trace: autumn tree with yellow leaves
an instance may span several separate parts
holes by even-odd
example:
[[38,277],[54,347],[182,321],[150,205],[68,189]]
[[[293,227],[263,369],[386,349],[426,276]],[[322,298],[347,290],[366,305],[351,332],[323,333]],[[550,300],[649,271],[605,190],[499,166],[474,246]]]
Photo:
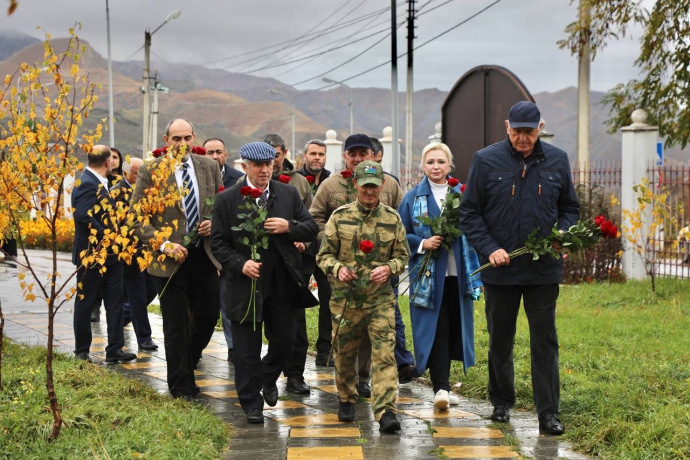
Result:
[[623,209],[623,221],[622,230],[626,238],[628,247],[624,250],[632,250],[639,256],[644,265],[646,274],[650,277],[652,291],[655,292],[655,277],[662,258],[659,250],[663,244],[664,249],[674,249],[678,241],[659,241],[657,235],[674,234],[678,226],[677,216],[682,214],[682,207],[680,203],[675,207],[668,203],[670,195],[669,191],[663,186],[656,191],[647,179],[643,179],[640,184],[633,186],[637,201],[637,207],[631,210]]

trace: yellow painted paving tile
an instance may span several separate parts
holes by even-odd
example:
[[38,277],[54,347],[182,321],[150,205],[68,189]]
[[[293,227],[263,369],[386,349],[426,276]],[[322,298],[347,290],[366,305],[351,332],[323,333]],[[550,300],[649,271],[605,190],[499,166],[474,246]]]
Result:
[[446,427],[434,426],[432,427],[436,432],[432,435],[436,438],[452,438],[475,439],[496,439],[504,437],[501,431],[497,429],[485,428],[461,427]]
[[443,454],[447,457],[452,459],[475,458],[514,458],[520,456],[509,446],[438,446],[444,449]]
[[[167,379],[167,371],[156,371],[154,372],[144,372],[144,374],[155,378],[166,379]],[[203,372],[196,370],[195,369],[194,374],[195,375],[203,375]]]
[[208,380],[196,380],[196,384],[200,387],[213,386],[232,385],[235,384],[231,381],[222,379],[210,379]]
[[104,346],[91,346],[90,349],[91,352],[104,352],[106,347]]
[[409,410],[405,410],[399,411],[418,418],[425,419],[448,418],[467,418],[480,419],[479,415],[452,408],[444,411],[433,409]]
[[225,391],[214,391],[202,392],[201,394],[216,398],[237,398],[238,396],[236,390],[229,390]]
[[279,400],[275,406],[271,407],[264,403],[264,410],[278,410],[285,409],[300,408],[304,408],[305,405],[296,401],[286,400]]
[[292,428],[290,431],[290,437],[295,438],[341,438],[350,437],[359,438],[361,435],[359,428],[356,426],[348,426],[350,425],[336,428]]
[[361,446],[342,446],[340,447],[289,447],[287,453],[287,460],[306,459],[312,459],[319,460],[323,459],[338,460],[344,459],[353,460],[364,460],[363,450]]
[[129,369],[142,369],[160,367],[166,367],[167,363],[164,361],[151,361],[149,362],[144,362],[128,364],[123,364],[122,367]]
[[327,392],[327,393],[336,394],[338,393],[336,385],[321,385],[317,386],[314,386],[314,388]]
[[227,354],[229,349],[225,348],[205,348],[202,353],[205,354],[219,354],[223,353]]
[[330,380],[334,380],[335,378],[334,374],[320,373],[316,373],[318,374],[306,374],[304,378],[307,381]]
[[414,404],[423,403],[424,401],[418,399],[406,397],[398,397],[397,399],[397,403],[402,404]]
[[92,343],[98,343],[100,344],[107,343],[107,339],[102,337],[96,337],[92,338]]
[[277,421],[290,426],[304,426],[327,425],[349,425],[339,421],[336,414],[316,414],[314,415],[309,415],[280,418],[276,419]]

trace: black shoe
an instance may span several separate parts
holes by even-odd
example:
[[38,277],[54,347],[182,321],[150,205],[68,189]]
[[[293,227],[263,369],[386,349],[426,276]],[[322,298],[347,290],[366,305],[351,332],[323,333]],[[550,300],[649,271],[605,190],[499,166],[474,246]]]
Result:
[[398,368],[399,382],[401,384],[411,383],[412,379],[418,376],[416,366],[413,364],[404,364]]
[[286,391],[293,394],[310,394],[310,387],[305,383],[303,378],[293,377],[295,378],[288,378],[286,387]]
[[331,352],[318,352],[316,356],[315,363],[318,366],[327,366],[329,361],[330,353]]
[[90,321],[93,322],[100,322],[100,308],[94,308],[91,313]]
[[156,350],[160,347],[156,344],[150,339],[140,344],[139,343],[138,347],[140,350],[151,351]]
[[105,362],[110,363],[127,362],[136,359],[137,355],[133,353],[124,352],[121,348],[106,354]]
[[541,417],[540,418],[539,426],[540,432],[547,434],[554,435],[561,435],[564,433],[565,429],[558,416],[556,413],[550,412]]
[[201,391],[200,387],[198,385],[194,384],[191,391],[192,396],[194,396],[198,395]]
[[228,350],[227,361],[233,363],[234,365],[234,359],[233,348],[228,348]]
[[278,399],[278,391],[277,387],[275,383],[268,386],[264,386],[263,391],[263,396],[265,401],[270,407],[274,407],[277,403]]
[[379,431],[383,433],[395,433],[396,431],[400,431],[401,427],[400,423],[397,418],[396,414],[391,410],[386,410],[382,416],[379,421],[380,426]]
[[261,409],[253,409],[248,412],[246,416],[247,418],[247,422],[251,424],[263,424],[264,422],[264,417],[263,413]]
[[501,423],[505,423],[509,422],[510,418],[509,410],[508,406],[504,405],[498,405],[493,407],[494,409],[491,418],[492,421]]
[[91,357],[88,352],[81,352],[76,354],[76,359],[89,362],[92,363],[94,363],[94,361]]
[[371,398],[371,388],[369,383],[365,382],[360,382],[357,384],[357,388],[359,396],[360,397],[367,399]]
[[355,422],[355,404],[350,402],[343,402],[341,401],[339,406],[338,417],[339,422]]
[[192,396],[186,393],[184,393],[178,390],[171,390],[170,393],[173,399],[184,399],[185,401],[192,402]]

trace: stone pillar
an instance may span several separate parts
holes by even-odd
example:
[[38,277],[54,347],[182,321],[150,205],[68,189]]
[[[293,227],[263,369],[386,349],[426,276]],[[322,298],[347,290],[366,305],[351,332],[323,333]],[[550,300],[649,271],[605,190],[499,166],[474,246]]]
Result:
[[430,145],[432,143],[442,143],[442,124],[443,123],[439,122],[435,124],[435,133],[432,135],[428,136],[429,141]]
[[554,136],[554,134],[546,130],[545,127],[546,123],[544,119],[542,117],[541,122],[542,122],[544,127],[541,130],[539,134],[539,139],[550,144],[552,144],[552,140]]
[[[658,127],[647,125],[647,112],[641,109],[637,109],[631,114],[632,124],[621,129],[622,135],[621,191],[621,205],[622,209],[634,211],[638,205],[633,187],[641,182],[643,178],[647,178],[647,170],[648,164],[656,159],[656,146],[658,134]],[[622,261],[622,267],[627,278],[639,280],[647,278],[644,263],[639,256],[630,246],[623,233],[622,241],[624,250]],[[647,212],[642,217],[642,228],[648,228],[651,217],[651,208],[647,205]]]
[[326,163],[325,168],[332,173],[340,171],[344,168],[343,161],[343,142],[336,140],[337,133],[333,130],[328,130],[326,133],[326,138],[325,142],[327,150],[326,155]]
[[[400,175],[400,171],[393,171],[394,157],[393,159],[394,151],[392,145],[392,127],[388,126],[383,129],[382,133],[383,137],[379,139],[383,145],[383,149],[384,153],[383,155],[382,164],[384,171],[389,172],[396,175]],[[398,155],[399,155],[399,150],[397,151]]]

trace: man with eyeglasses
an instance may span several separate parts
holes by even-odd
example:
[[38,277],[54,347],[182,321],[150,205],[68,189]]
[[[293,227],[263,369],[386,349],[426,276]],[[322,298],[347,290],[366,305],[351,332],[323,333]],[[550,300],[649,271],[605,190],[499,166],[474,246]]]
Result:
[[579,220],[579,202],[572,182],[570,164],[566,152],[539,140],[539,132],[543,125],[538,107],[533,102],[523,101],[513,105],[506,121],[507,138],[476,153],[471,166],[467,186],[460,205],[460,226],[483,263],[489,262],[494,267],[480,273],[486,298],[485,311],[489,336],[489,395],[494,408],[491,421],[503,423],[510,421],[509,409],[515,404],[513,352],[517,318],[522,298],[530,330],[531,372],[534,400],[539,419],[540,432],[559,436],[565,429],[559,418],[560,385],[559,381],[558,340],[556,330],[555,313],[564,260],[543,256],[534,261],[530,256],[510,260],[509,252],[521,247],[534,229],[539,229],[541,237],[551,232],[554,226],[563,232]]
[[239,178],[243,176],[243,173],[230,165],[227,162],[228,153],[225,146],[224,141],[218,138],[210,138],[204,142],[203,147],[206,151],[206,155],[216,161],[220,167],[222,178],[224,188],[228,188],[236,183]]
[[[206,151],[206,155],[216,161],[220,167],[224,188],[227,189],[236,183],[243,176],[242,172],[231,166],[227,162],[228,153],[225,146],[224,141],[218,138],[210,138],[205,141],[203,146]],[[221,315],[223,331],[228,350],[227,361],[233,364],[234,360],[233,354],[234,348],[230,324],[230,320],[227,317],[225,309],[221,308]],[[225,283],[220,283],[219,289],[222,307],[226,294],[227,296]]]
[[[152,214],[147,221],[137,223],[138,239],[160,253],[148,268],[148,272],[153,276],[159,295],[162,314],[168,385],[171,395],[175,398],[190,399],[201,391],[195,382],[194,369],[211,338],[219,316],[220,302],[218,270],[222,267],[211,253],[210,237],[211,221],[203,218],[213,211],[206,198],[213,198],[222,184],[221,174],[217,162],[206,156],[192,153],[196,136],[191,121],[177,118],[168,123],[163,139],[167,145],[166,154],[140,167],[132,203],[133,208],[142,200],[148,199],[147,195],[159,193],[155,184],[155,172],[166,167],[165,161],[178,160],[177,168],[169,173],[167,183],[179,189],[181,200]],[[185,247],[184,236],[196,228],[200,240]],[[166,242],[159,243],[159,233],[167,230],[171,233]]]

